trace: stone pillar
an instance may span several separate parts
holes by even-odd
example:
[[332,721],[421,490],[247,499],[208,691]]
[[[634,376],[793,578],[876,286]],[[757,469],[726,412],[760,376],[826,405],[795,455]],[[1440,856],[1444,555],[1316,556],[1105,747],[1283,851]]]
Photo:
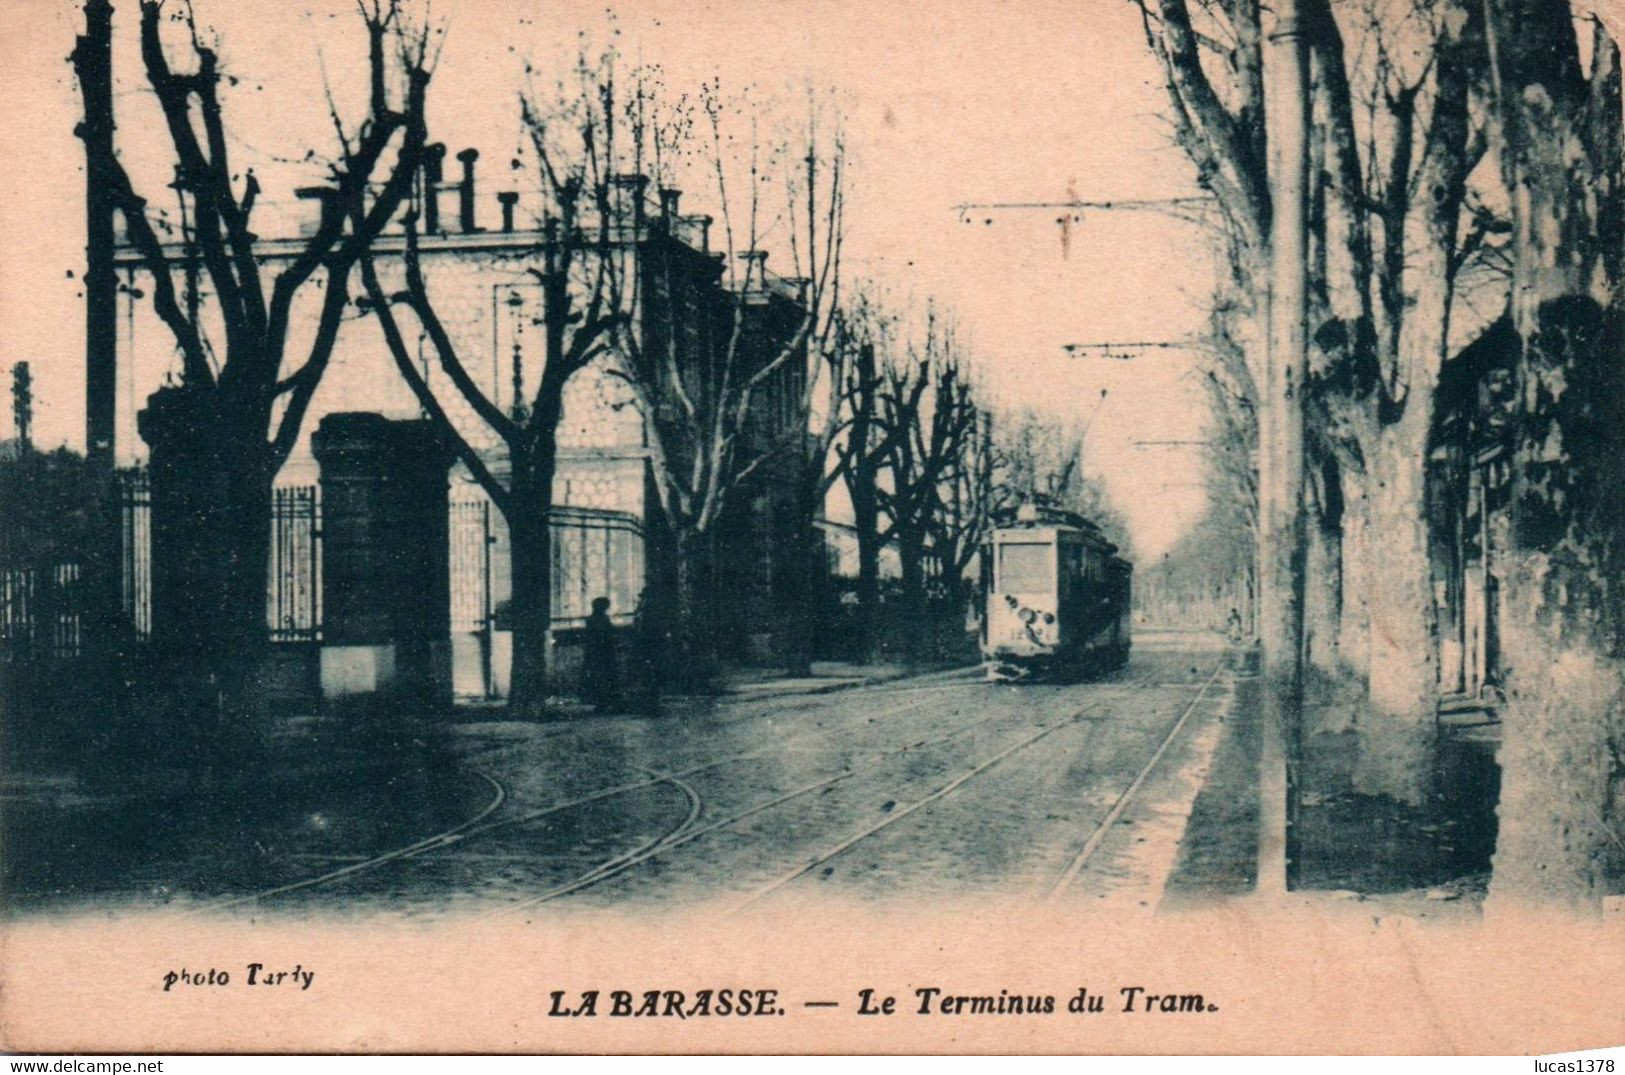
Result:
[[210,392],[180,386],[156,390],[138,416],[139,433],[149,446],[151,513],[152,645],[161,659],[204,660],[220,645],[219,627],[225,593],[224,558],[214,553],[225,518],[226,492],[224,474],[215,455],[214,422]]
[[451,695],[449,601],[448,471],[452,460],[429,421],[394,421],[372,413],[351,412],[327,415],[312,436],[312,448],[321,470],[323,539],[321,684],[326,698],[389,692],[410,703],[432,706],[449,704]]

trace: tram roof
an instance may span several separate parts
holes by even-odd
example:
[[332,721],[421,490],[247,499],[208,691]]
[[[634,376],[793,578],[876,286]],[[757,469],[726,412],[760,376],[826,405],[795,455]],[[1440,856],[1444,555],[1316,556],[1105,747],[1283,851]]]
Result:
[[1058,537],[1063,533],[1074,533],[1080,535],[1087,543],[1095,546],[1108,555],[1114,555],[1119,551],[1117,546],[1106,538],[1098,525],[1078,513],[1053,507],[1040,506],[1036,516],[1027,520],[1018,519],[1015,512],[1000,513],[994,520],[995,530],[999,534],[1015,532]]

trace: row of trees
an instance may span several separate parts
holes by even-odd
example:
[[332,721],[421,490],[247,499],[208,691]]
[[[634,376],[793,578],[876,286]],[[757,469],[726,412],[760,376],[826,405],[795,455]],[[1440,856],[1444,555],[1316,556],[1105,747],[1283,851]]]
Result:
[[[1506,614],[1501,624],[1508,694],[1494,900],[1548,899],[1595,907],[1611,846],[1610,785],[1619,757],[1625,616],[1620,598],[1620,489],[1622,276],[1621,107],[1618,45],[1602,22],[1552,0],[1299,0],[1297,19],[1308,50],[1308,380],[1292,396],[1306,410],[1309,502],[1306,626],[1311,661],[1364,684],[1370,704],[1361,724],[1356,788],[1413,803],[1425,797],[1432,770],[1438,652],[1424,491],[1440,369],[1480,329],[1472,309],[1501,304],[1521,343],[1510,429],[1514,496],[1496,553]],[[1283,89],[1264,78],[1268,14],[1256,0],[1141,0],[1146,43],[1163,68],[1175,134],[1216,205],[1215,223],[1230,253],[1231,276],[1215,316],[1217,409],[1251,458],[1258,433],[1249,411],[1264,377],[1275,172],[1265,134]],[[1231,468],[1238,514],[1256,513],[1251,468]]]
[[[536,257],[541,353],[523,356],[535,374],[505,408],[470,371],[475,357],[442,316],[429,243],[444,147],[431,141],[428,100],[441,31],[412,21],[394,0],[361,3],[367,62],[365,114],[348,120],[328,96],[336,146],[324,182],[299,191],[320,206],[319,223],[289,258],[264,258],[253,223],[260,181],[233,158],[222,88],[232,81],[187,8],[140,0],[141,73],[159,105],[184,211],[178,248],[107,140],[88,136],[112,127],[111,102],[87,91],[86,151],[149,278],[152,306],[170,332],[181,360],[181,383],[148,403],[168,419],[171,456],[210,490],[197,558],[208,565],[194,600],[209,631],[186,674],[217,684],[227,714],[254,705],[263,657],[266,550],[272,481],[300,437],[306,414],[346,323],[375,323],[402,380],[506,521],[512,558],[514,659],[510,701],[521,712],[539,709],[548,693],[544,657],[550,614],[549,520],[567,384],[590,366],[625,383],[644,418],[654,483],[677,575],[670,593],[674,668],[703,681],[716,663],[712,593],[720,525],[755,482],[771,479],[792,501],[787,660],[799,668],[810,660],[825,552],[813,526],[837,484],[848,494],[859,552],[860,650],[876,646],[882,550],[895,550],[908,655],[925,657],[930,593],[963,601],[963,581],[993,514],[1036,492],[1076,501],[1083,489],[1077,452],[1040,444],[1034,418],[995,428],[975,389],[966,348],[949,320],[934,310],[906,318],[842,279],[847,163],[838,107],[813,99],[802,122],[786,125],[724,95],[715,80],[688,94],[668,94],[656,67],[624,68],[615,50],[580,55],[564,78],[533,77],[514,105],[526,139],[513,170],[539,194]],[[91,0],[73,62],[84,86],[106,77],[112,51],[111,8]],[[721,247],[718,261],[681,239],[675,189],[705,197]],[[769,230],[788,246],[786,277],[769,274],[759,241]],[[296,323],[305,309],[317,310],[313,330]],[[783,409],[795,419],[775,424],[761,415]],[[453,418],[471,413],[488,437]],[[424,354],[443,376],[427,377]]]

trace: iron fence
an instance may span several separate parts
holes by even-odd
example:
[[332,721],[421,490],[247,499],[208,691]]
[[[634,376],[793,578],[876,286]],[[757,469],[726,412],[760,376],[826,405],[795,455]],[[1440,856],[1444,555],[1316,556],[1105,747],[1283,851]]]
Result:
[[[552,620],[556,630],[584,625],[595,597],[609,597],[614,620],[630,624],[643,592],[646,574],[643,526],[634,514],[595,509],[555,507],[551,518]],[[322,539],[320,486],[284,486],[273,489],[266,611],[270,639],[279,643],[319,643],[322,638]],[[450,622],[453,633],[478,636],[487,666],[510,586],[511,567],[505,527],[488,498],[454,501],[450,506]],[[25,562],[0,564],[0,642],[17,654],[69,658],[81,656],[83,599],[80,562],[66,561],[44,565]],[[144,641],[151,636],[153,613],[152,491],[148,473],[136,468],[119,474],[120,536],[120,594],[123,613],[134,638]]]
[[611,618],[621,624],[630,624],[643,592],[646,575],[644,537],[641,522],[635,515],[605,510],[555,507],[550,518],[552,569],[552,619],[555,629],[585,625],[594,598],[609,597]]
[[151,530],[151,488],[147,471],[140,469],[121,471],[119,485],[121,512],[121,594],[123,611],[136,637],[143,641],[150,638],[152,621]]
[[272,534],[267,592],[267,624],[272,642],[320,642],[322,629],[321,588],[321,542],[319,485],[275,487],[272,502]]

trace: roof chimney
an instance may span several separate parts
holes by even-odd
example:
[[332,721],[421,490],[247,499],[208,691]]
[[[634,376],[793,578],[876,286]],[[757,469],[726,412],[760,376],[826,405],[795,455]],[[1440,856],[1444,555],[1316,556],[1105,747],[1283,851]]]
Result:
[[315,230],[319,230],[343,211],[336,189],[324,186],[296,187],[295,196],[302,200],[316,200],[320,203],[318,219]]
[[669,227],[679,216],[678,210],[681,194],[681,189],[669,187],[660,187],[659,194],[662,216]]
[[514,218],[515,208],[520,194],[515,191],[504,191],[498,193],[496,197],[501,206],[502,220],[502,233],[510,233],[514,231]]
[[683,224],[698,231],[698,249],[704,252],[709,252],[709,229],[714,220],[711,216],[702,214],[680,218]]
[[744,277],[743,283],[747,289],[760,289],[765,286],[765,265],[768,255],[767,250],[745,250],[739,254],[739,258],[745,262]]
[[443,143],[435,143],[425,147],[423,171],[424,225],[426,233],[433,234],[440,231],[439,204],[440,187],[443,182],[443,162],[447,150]]
[[650,181],[648,176],[638,173],[621,173],[614,177],[615,184],[628,193],[632,200],[632,219],[635,225],[641,225],[645,218],[644,194]]
[[459,188],[459,205],[460,227],[464,233],[473,233],[477,231],[475,212],[475,163],[479,156],[478,150],[471,147],[458,152],[457,157],[463,166],[463,175]]

